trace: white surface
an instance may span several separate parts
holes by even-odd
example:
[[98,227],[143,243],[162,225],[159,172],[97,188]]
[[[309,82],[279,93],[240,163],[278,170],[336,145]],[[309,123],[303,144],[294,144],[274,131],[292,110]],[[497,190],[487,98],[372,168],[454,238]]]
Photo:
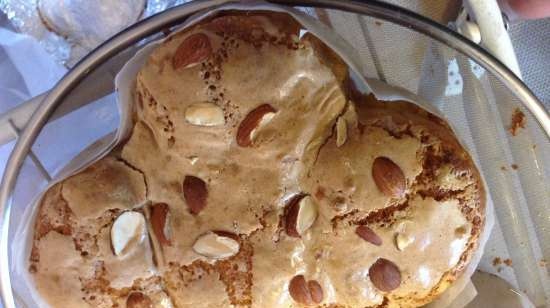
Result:
[[34,40],[25,35],[20,34],[4,29],[0,28],[0,47],[11,62],[15,71],[11,74],[5,74],[3,78],[15,77],[20,75],[27,90],[28,99],[50,89],[55,83],[60,78],[65,74],[66,69],[53,62],[49,54]]
[[[17,106],[21,103],[51,88],[65,73],[66,69],[55,63],[50,55],[33,39],[25,35],[22,35],[2,27],[2,16],[0,16],[0,114],[9,110]],[[14,141],[0,146],[0,177],[3,173],[6,162],[13,147]],[[28,60],[33,58],[33,62]]]

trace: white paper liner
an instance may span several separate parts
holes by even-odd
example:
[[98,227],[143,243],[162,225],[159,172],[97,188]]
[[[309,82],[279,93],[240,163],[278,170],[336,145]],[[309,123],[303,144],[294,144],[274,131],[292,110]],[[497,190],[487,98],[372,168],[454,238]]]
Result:
[[[21,292],[31,296],[15,295],[20,299],[24,299],[26,305],[30,307],[50,307],[47,303],[42,299],[34,287],[34,282],[28,270],[29,266],[29,259],[34,229],[34,223],[38,210],[40,201],[47,190],[55,184],[78,172],[107,155],[114,147],[130,135],[133,125],[132,118],[133,96],[137,74],[153,50],[167,38],[150,43],[142,48],[128,61],[117,75],[115,81],[115,86],[118,96],[117,103],[120,114],[119,129],[92,144],[67,164],[42,193],[25,209],[24,217],[29,217],[19,225],[15,235],[12,247],[15,263],[11,266],[14,274],[19,276],[25,282],[27,289]],[[262,10],[288,13],[305,27],[308,31],[316,36],[337,53],[346,63],[350,67],[353,79],[359,89],[365,93],[374,93],[377,98],[385,101],[405,100],[413,103],[444,119],[440,112],[430,104],[414,94],[402,88],[391,86],[381,81],[374,79],[365,79],[358,76],[367,76],[365,66],[354,48],[330,29],[314,18],[292,8],[256,2],[245,4],[226,4],[192,16],[183,23],[175,33],[221,11],[230,10]],[[460,308],[465,306],[476,296],[475,289],[471,283],[470,278],[480,261],[484,247],[489,237],[495,219],[491,200],[487,200],[485,222],[479,238],[478,247],[473,254],[469,264],[461,276],[436,300],[427,306],[433,308]],[[228,1],[220,0],[220,5]]]

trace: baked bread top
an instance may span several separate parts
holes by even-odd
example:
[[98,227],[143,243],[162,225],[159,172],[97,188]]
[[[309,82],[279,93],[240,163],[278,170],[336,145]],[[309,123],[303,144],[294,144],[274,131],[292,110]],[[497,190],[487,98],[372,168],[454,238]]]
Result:
[[381,102],[352,90],[345,65],[325,46],[310,34],[300,35],[300,26],[286,14],[262,12],[227,12],[171,36],[154,50],[136,78],[134,127],[128,140],[107,156],[81,172],[51,187],[41,202],[36,224],[30,268],[40,294],[53,306],[132,306],[137,303],[163,307],[220,307],[241,306],[264,307],[322,306],[347,307],[415,307],[430,302],[456,279],[467,264],[476,245],[484,220],[485,195],[479,174],[470,157],[444,121],[409,102]]

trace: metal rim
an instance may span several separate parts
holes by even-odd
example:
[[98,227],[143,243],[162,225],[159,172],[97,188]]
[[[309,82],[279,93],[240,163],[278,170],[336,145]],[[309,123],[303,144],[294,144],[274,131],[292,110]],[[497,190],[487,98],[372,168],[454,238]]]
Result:
[[[229,1],[217,0],[193,1],[170,9],[135,24],[114,36],[80,61],[74,68],[63,77],[44,99],[40,106],[33,115],[17,142],[8,160],[0,188],[0,293],[4,307],[9,308],[15,307],[13,292],[10,281],[8,251],[8,237],[11,195],[21,167],[30,148],[53,112],[63,100],[85,77],[89,73],[113,56],[146,37],[168,27],[178,24],[194,13]],[[478,62],[499,79],[522,103],[535,117],[548,136],[550,136],[550,117],[542,105],[526,85],[498,60],[480,47],[441,25],[418,14],[393,5],[376,1],[363,2],[355,1],[321,0],[269,0],[269,2],[286,5],[316,7],[340,10],[379,18],[420,32],[464,54]]]

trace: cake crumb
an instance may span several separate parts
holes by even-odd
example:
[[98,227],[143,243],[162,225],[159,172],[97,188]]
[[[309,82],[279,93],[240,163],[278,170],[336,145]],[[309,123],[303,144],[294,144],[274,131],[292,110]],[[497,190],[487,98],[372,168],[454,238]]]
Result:
[[493,260],[492,264],[494,265],[492,266],[497,266],[503,263],[502,262],[502,261],[500,257],[495,257]]
[[501,169],[503,171],[507,171],[507,168],[505,166],[501,166],[500,170]]
[[511,267],[512,265],[512,260],[510,259],[507,259],[503,260],[503,263],[508,266]]
[[512,164],[511,167],[512,169],[517,170],[518,169],[518,165],[516,164]]
[[521,128],[525,128],[526,122],[525,114],[518,108],[516,108],[513,113],[512,115],[511,124],[509,128],[509,132],[514,136],[518,135],[518,130]]

